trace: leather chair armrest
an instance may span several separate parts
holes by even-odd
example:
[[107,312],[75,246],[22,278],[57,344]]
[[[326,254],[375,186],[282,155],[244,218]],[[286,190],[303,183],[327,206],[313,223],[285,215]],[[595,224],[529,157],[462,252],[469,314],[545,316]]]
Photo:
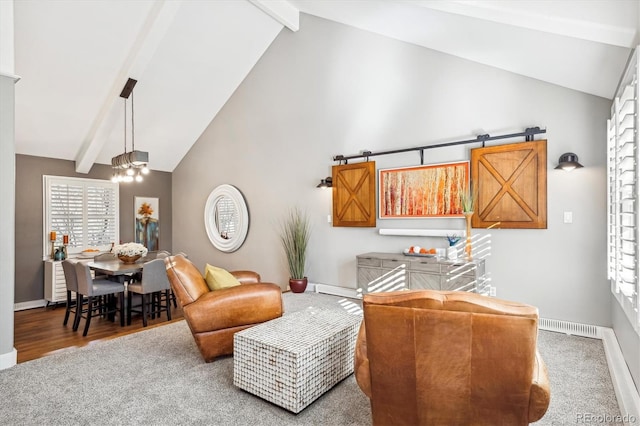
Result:
[[240,270],[236,271],[229,272],[242,284],[253,283],[259,283],[261,279],[260,275],[257,272],[245,270]]
[[536,350],[536,354],[531,387],[529,407],[529,422],[532,423],[537,421],[543,417],[547,410],[550,402],[550,387],[546,365],[538,352]]
[[200,297],[197,301],[183,307],[183,313],[194,333],[212,331],[250,324],[257,324],[281,316],[283,311],[282,294],[280,287],[272,283],[257,283],[232,287],[209,292]]
[[363,320],[357,338],[354,357],[354,374],[358,385],[363,392],[367,397],[371,398],[371,379],[368,356],[367,355],[367,346],[365,325]]

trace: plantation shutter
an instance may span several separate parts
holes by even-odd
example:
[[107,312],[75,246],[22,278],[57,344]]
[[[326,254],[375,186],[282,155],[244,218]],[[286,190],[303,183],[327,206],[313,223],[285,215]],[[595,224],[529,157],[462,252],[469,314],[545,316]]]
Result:
[[[47,229],[56,231],[57,235],[56,246],[62,244],[62,235],[69,235],[69,241],[68,250],[83,246],[84,237],[83,220],[83,195],[84,189],[82,185],[61,183],[53,183],[50,188],[50,225]],[[49,235],[46,229],[44,235]]]
[[638,295],[638,230],[640,223],[638,211],[639,191],[638,185],[639,171],[638,164],[640,160],[638,132],[638,87],[637,80],[638,58],[635,52],[630,65],[615,98],[611,110],[611,119],[607,121],[607,149],[608,209],[608,228],[607,232],[608,252],[608,277],[611,283],[611,290],[636,331],[640,334],[640,319]]
[[119,242],[119,191],[118,184],[108,181],[50,176],[44,176],[44,186],[45,190],[44,199],[44,257],[50,255],[51,245],[49,237],[51,231],[56,231],[55,248],[63,245],[63,235],[69,235],[69,242],[67,246],[68,253],[78,253],[87,248],[96,248],[102,250],[110,249],[111,243]]
[[117,194],[117,188],[97,185],[89,183],[85,186],[86,206],[86,227],[87,238],[86,242],[88,246],[109,246],[112,242],[116,242],[118,208],[118,204],[116,200]]

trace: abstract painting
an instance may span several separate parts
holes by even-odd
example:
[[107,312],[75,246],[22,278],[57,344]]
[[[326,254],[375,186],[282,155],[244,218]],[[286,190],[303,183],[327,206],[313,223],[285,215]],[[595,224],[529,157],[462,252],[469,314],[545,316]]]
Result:
[[142,244],[150,251],[158,251],[159,229],[159,199],[147,197],[135,197],[134,207],[135,221],[135,242]]
[[469,183],[469,161],[458,162],[379,170],[379,215],[380,219],[391,218],[423,218],[446,217],[463,217],[460,196],[467,188]]

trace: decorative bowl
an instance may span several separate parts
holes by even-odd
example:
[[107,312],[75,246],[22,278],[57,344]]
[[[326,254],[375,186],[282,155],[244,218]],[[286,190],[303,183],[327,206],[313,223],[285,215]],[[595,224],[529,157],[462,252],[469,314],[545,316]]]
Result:
[[132,264],[136,262],[137,260],[141,258],[141,255],[136,255],[130,256],[119,254],[117,256],[121,262],[125,263],[126,264]]

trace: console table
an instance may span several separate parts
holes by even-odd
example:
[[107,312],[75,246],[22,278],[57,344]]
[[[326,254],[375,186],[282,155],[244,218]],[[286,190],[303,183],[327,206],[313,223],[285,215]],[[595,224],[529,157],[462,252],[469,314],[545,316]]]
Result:
[[488,293],[484,259],[468,261],[460,259],[454,261],[430,257],[407,256],[399,253],[385,253],[372,252],[357,255],[357,281],[358,287],[363,294],[384,291],[395,291],[405,289],[424,289],[458,291],[465,291],[486,294]]

